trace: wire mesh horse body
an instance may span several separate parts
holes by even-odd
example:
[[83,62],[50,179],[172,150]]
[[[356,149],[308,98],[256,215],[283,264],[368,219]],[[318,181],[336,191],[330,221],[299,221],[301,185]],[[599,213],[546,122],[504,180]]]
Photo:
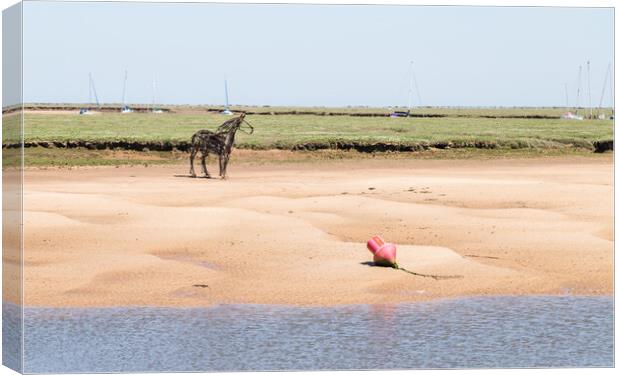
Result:
[[227,175],[226,171],[234,143],[236,133],[244,122],[248,125],[250,130],[249,134],[253,134],[253,127],[244,120],[245,114],[241,114],[240,116],[227,121],[220,125],[215,132],[206,129],[197,131],[191,138],[190,159],[190,176],[196,177],[194,169],[194,161],[195,157],[200,150],[201,154],[201,165],[203,174],[207,177],[210,178],[206,165],[206,159],[211,152],[219,156],[219,176],[224,179]]

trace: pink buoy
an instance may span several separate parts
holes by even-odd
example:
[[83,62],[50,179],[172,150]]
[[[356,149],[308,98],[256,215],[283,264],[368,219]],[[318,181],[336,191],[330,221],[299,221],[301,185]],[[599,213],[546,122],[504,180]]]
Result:
[[395,269],[400,270],[415,276],[426,277],[432,278],[436,280],[453,279],[459,279],[464,277],[461,275],[437,275],[417,273],[399,266],[396,262],[396,245],[391,243],[385,243],[383,239],[377,235],[367,241],[367,247],[373,254],[373,260],[376,265],[387,267],[391,267]]
[[396,267],[396,245],[389,243],[385,243],[383,239],[377,235],[370,239],[367,243],[367,247],[373,254],[373,260],[377,265],[391,267]]

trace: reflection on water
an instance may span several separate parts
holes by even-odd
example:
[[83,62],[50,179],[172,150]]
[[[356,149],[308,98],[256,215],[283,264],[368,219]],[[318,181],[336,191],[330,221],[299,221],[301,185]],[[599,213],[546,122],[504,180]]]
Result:
[[30,372],[198,371],[337,369],[398,369],[425,368],[613,366],[613,299],[608,297],[509,297],[475,298],[395,305],[361,305],[327,308],[303,308],[257,305],[227,305],[208,308],[138,308],[72,309],[28,308],[25,313],[25,371]]

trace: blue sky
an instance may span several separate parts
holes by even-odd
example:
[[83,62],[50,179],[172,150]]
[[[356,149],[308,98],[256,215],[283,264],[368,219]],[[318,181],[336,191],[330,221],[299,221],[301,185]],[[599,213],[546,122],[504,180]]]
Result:
[[[356,105],[383,106],[407,104],[409,61],[413,60],[420,95],[415,97],[414,104],[441,106],[545,106],[564,105],[566,101],[564,84],[568,84],[570,105],[575,105],[578,67],[583,64],[581,104],[588,102],[585,62],[590,59],[592,103],[598,106],[606,70],[613,57],[613,11],[607,8],[556,8],[287,5],[142,3],[69,3],[27,2],[24,6],[24,102],[86,102],[88,98],[88,72],[93,74],[100,102],[121,102],[124,70],[129,72],[127,100],[131,103],[146,103],[152,100],[152,80],[157,80],[158,102],[173,104],[220,104],[224,102],[223,79],[228,78],[231,104],[333,106]],[[610,101],[608,93],[603,104],[608,105]]]

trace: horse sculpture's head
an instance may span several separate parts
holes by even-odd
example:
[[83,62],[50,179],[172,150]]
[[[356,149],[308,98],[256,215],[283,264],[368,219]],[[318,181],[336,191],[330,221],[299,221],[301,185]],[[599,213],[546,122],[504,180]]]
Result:
[[247,134],[252,134],[254,129],[252,125],[245,120],[245,113],[242,113],[240,116],[227,121],[218,127],[217,132],[221,134],[221,133],[225,133],[234,134],[238,130],[240,130]]
[[[247,134],[252,134],[254,130],[253,126],[250,123],[245,120],[245,113],[242,113],[239,117],[239,129],[241,130]],[[243,124],[247,125],[245,128],[245,130],[242,126]]]

